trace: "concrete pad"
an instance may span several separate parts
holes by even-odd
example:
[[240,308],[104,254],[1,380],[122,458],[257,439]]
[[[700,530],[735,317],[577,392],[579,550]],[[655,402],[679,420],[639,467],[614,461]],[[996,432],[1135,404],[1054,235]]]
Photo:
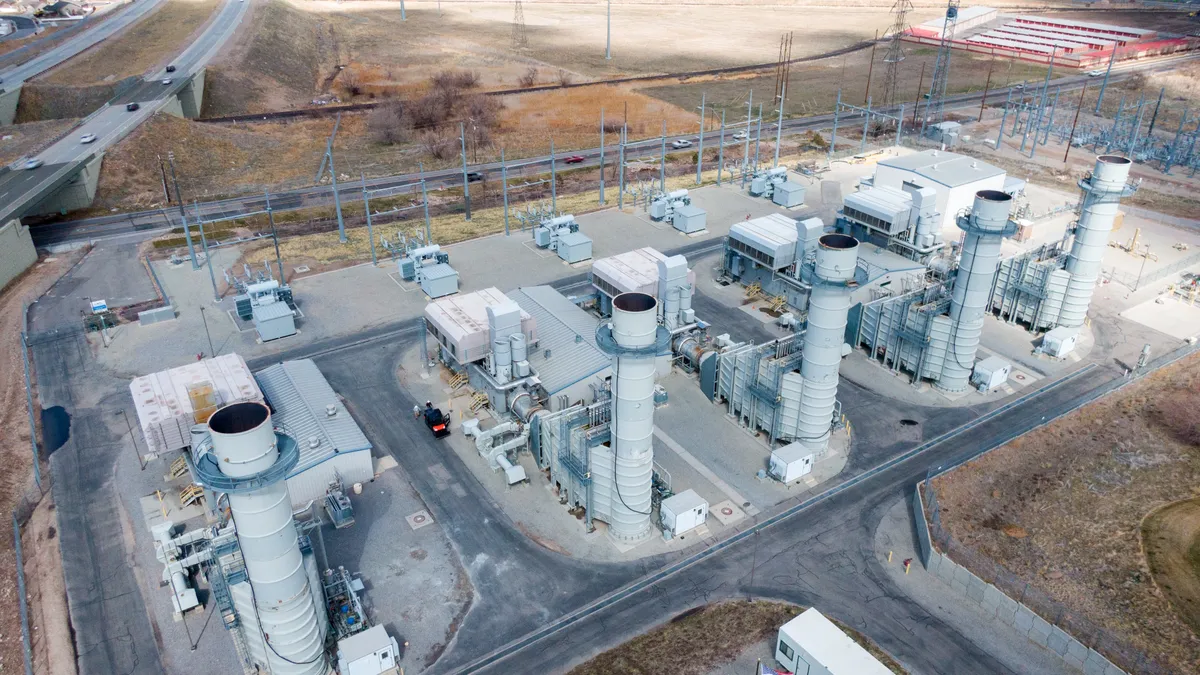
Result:
[[723,525],[731,525],[745,518],[745,514],[739,506],[735,505],[732,501],[726,500],[710,506],[709,514],[714,517]]
[[432,516],[426,510],[422,510],[404,517],[411,529],[416,530],[434,523]]
[[[1189,304],[1165,295],[1154,299],[1148,300],[1122,312],[1121,316],[1173,337],[1181,339],[1200,335],[1200,306]],[[1161,297],[1163,304],[1158,304]]]

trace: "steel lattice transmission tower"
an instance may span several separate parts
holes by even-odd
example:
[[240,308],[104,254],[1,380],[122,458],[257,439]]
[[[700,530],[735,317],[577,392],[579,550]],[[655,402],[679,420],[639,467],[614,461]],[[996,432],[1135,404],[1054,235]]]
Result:
[[900,63],[905,57],[902,44],[902,37],[909,27],[907,15],[913,8],[911,0],[896,0],[891,10],[895,18],[891,28],[889,47],[884,59],[886,66],[884,87],[881,104],[885,107],[889,107],[896,103],[899,92],[899,81]]
[[521,0],[515,0],[514,16],[512,25],[511,46],[513,50],[520,50],[529,48],[527,33]]
[[921,132],[924,136],[927,126],[938,124],[944,120],[944,102],[949,80],[952,45],[960,3],[960,0],[949,0],[946,11],[944,24],[937,58],[927,99],[925,114],[922,119]]

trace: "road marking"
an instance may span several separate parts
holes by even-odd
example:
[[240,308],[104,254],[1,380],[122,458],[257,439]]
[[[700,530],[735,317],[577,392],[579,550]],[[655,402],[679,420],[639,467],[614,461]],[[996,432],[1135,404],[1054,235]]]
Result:
[[729,498],[737,505],[742,507],[750,516],[761,512],[731,486],[717,475],[656,425],[653,430],[654,435],[688,464]]

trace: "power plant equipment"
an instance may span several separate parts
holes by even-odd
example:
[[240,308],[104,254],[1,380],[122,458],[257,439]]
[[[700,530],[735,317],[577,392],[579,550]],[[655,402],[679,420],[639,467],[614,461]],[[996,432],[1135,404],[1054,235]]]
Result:
[[760,196],[772,199],[775,204],[788,208],[803,206],[806,190],[805,185],[788,180],[788,170],[785,166],[758,170],[752,178],[749,190],[750,196]]
[[290,287],[274,279],[269,265],[264,264],[265,272],[254,273],[248,265],[243,266],[246,276],[242,278],[225,270],[226,282],[238,292],[234,299],[235,311],[240,319],[253,322],[261,343],[296,334],[295,319],[297,310]]
[[674,228],[684,233],[689,234],[706,230],[706,212],[701,208],[693,204],[687,189],[680,189],[667,193],[661,193],[652,199],[649,206],[649,214],[652,220],[657,221],[670,220]]
[[386,238],[382,240],[383,247],[397,260],[397,270],[401,280],[417,282],[429,298],[438,298],[458,292],[459,275],[449,263],[450,256],[441,250],[440,245],[424,243],[419,236],[411,240],[402,233],[396,242],[389,242]]
[[538,247],[555,251],[562,260],[569,263],[580,262],[592,258],[592,240],[580,232],[578,223],[573,215],[568,214],[543,219],[539,225],[532,230],[535,243]]
[[944,246],[936,204],[936,190],[931,187],[922,187],[914,183],[904,182],[901,189],[886,187],[867,187],[845,197],[843,207],[838,211],[837,230],[851,235],[858,239],[923,264],[938,256]]
[[704,524],[707,518],[709,507],[708,502],[698,495],[694,490],[689,489],[661,500],[659,509],[662,529],[665,536],[675,537],[690,531]]

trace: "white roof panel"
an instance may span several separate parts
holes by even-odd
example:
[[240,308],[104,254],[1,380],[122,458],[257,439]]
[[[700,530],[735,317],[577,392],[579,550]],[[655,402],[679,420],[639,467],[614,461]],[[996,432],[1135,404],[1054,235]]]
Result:
[[[457,342],[469,335],[488,332],[487,307],[501,305],[507,302],[510,298],[494,287],[473,292],[440,298],[427,304],[425,311],[426,318],[435,324],[441,332]],[[522,315],[523,323],[530,316],[523,310]]]
[[[611,366],[611,358],[596,346],[595,334],[599,321],[572,302],[551,286],[522,287],[511,293],[511,297],[536,320],[538,331],[537,347],[529,350],[529,362],[547,391],[552,395]],[[544,356],[547,350],[551,356]]]
[[390,646],[391,640],[385,629],[382,625],[376,625],[364,631],[338,641],[338,650],[340,658],[351,664],[357,660],[374,654],[380,650]]
[[936,150],[927,150],[884,160],[878,163],[883,166],[911,171],[916,174],[950,187],[965,185],[1006,173],[1003,169],[964,155]]
[[593,263],[592,273],[610,284],[622,292],[638,292],[647,287],[656,286],[658,282],[658,261],[667,259],[665,255],[651,247],[645,247],[597,260]]
[[821,664],[830,675],[892,675],[890,670],[813,607],[781,626],[780,633],[786,636]]

